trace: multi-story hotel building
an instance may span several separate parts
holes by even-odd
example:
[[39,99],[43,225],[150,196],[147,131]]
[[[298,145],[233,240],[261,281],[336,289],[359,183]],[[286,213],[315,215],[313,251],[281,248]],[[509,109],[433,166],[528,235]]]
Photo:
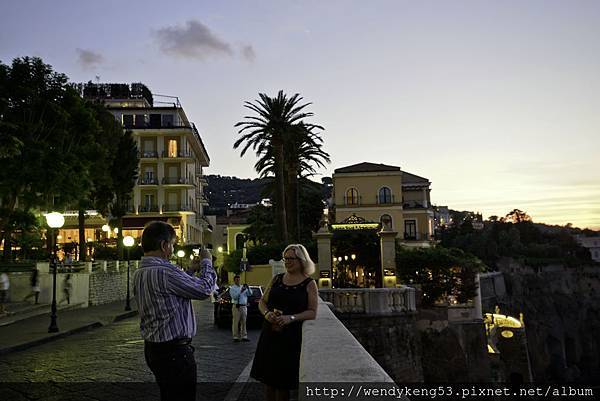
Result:
[[429,246],[433,240],[434,228],[434,215],[430,200],[430,187],[431,183],[428,179],[403,171],[400,167],[365,162],[354,165],[336,169],[333,175],[333,202],[335,210],[335,223],[358,221],[372,223],[379,223],[387,228],[398,233],[397,238],[406,245],[421,246]]
[[[167,221],[176,228],[180,243],[204,244],[204,233],[210,226],[204,217],[203,208],[208,203],[202,189],[208,184],[203,176],[203,168],[209,166],[210,159],[199,133],[194,124],[189,121],[177,97],[162,97],[150,94],[146,87],[140,84],[132,84],[129,91],[119,91],[130,95],[126,97],[106,93],[110,85],[97,84],[103,88],[102,100],[109,110],[125,129],[131,130],[137,144],[140,159],[139,170],[139,177],[133,191],[132,201],[128,207],[128,213],[123,219],[124,234],[139,237],[145,224],[153,220]],[[153,99],[157,97],[161,99],[167,98],[168,102],[158,102]]]

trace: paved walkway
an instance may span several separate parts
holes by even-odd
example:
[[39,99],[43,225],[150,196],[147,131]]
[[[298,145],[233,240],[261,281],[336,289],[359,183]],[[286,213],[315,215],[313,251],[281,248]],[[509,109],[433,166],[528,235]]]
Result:
[[58,333],[48,333],[48,328],[50,324],[50,305],[8,305],[7,309],[16,313],[0,318],[0,354],[22,350],[79,332],[103,326],[137,314],[136,305],[132,302],[132,311],[124,311],[125,301],[120,301],[112,303],[84,308],[79,305],[60,305],[57,314]]
[[[143,342],[139,336],[139,319],[124,311],[124,302],[58,312],[59,334],[46,333],[51,318],[47,314],[7,324],[6,318],[0,321],[0,353],[0,400],[74,399],[81,400],[158,400],[158,390],[152,374],[144,363]],[[260,330],[255,327],[249,329],[250,343],[236,343],[232,341],[230,329],[220,329],[213,324],[213,305],[207,301],[193,301],[199,330],[192,343],[196,350],[195,356],[198,367],[198,400],[232,400],[257,401],[263,398],[262,385],[256,384],[247,385],[249,365],[253,357]]]

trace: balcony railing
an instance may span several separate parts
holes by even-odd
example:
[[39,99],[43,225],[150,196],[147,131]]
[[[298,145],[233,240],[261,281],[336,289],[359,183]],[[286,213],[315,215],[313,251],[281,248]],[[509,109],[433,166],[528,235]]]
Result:
[[395,196],[393,195],[384,196],[376,195],[375,198],[376,204],[394,204],[395,202]]
[[138,181],[138,185],[158,185],[159,183],[157,178],[139,178]]
[[419,233],[405,232],[404,235],[404,240],[411,241],[426,241],[433,240],[434,238],[433,234],[427,233]]
[[140,151],[139,153],[139,157],[143,159],[144,158],[158,158],[159,156],[157,151]]
[[398,288],[358,289],[322,289],[318,291],[324,301],[332,303],[336,312],[343,313],[351,313],[377,315],[416,312],[415,288],[402,286]]
[[403,203],[403,208],[406,209],[421,209],[425,208],[426,209],[425,203],[423,201],[409,200],[404,200]]
[[193,207],[189,205],[173,204],[166,204],[162,206],[163,213],[164,212],[169,212],[188,211],[193,211]]
[[344,205],[351,206],[356,206],[361,205],[362,201],[362,196],[358,195],[360,196],[354,197],[348,197],[344,196]]
[[140,213],[151,212],[158,212],[159,210],[158,205],[140,205],[138,210]]
[[162,184],[169,185],[193,185],[193,181],[191,179],[184,177],[164,177],[162,180]]
[[193,156],[192,152],[186,151],[179,151],[174,154],[174,153],[166,151],[162,151],[162,157],[165,158],[193,158]]

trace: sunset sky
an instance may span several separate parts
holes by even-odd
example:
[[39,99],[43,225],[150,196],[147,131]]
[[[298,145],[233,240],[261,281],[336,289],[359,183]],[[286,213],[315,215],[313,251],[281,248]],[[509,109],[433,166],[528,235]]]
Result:
[[320,174],[331,175],[334,169],[365,161],[396,165],[409,172],[428,178],[432,183],[432,202],[454,209],[480,211],[486,216],[504,215],[516,207],[529,213],[534,221],[600,229],[600,1],[584,1],[276,1],[40,1],[3,1],[0,17],[0,60],[7,65],[17,56],[38,56],[75,82],[89,81],[145,83],[154,93],[178,96],[190,120],[197,124],[211,158],[211,165],[204,173],[253,178],[254,155],[240,156],[231,146],[238,135],[233,125],[247,114],[242,102],[257,98],[259,92],[275,95],[279,89],[302,95],[315,114],[313,121],[324,126],[325,150],[331,154],[332,164]]

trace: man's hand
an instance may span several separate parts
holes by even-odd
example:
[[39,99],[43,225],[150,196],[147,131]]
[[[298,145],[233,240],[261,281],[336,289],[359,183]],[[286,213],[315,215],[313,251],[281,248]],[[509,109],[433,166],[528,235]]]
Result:
[[196,272],[201,270],[201,262],[200,258],[196,257],[192,260],[192,262],[190,268],[191,271]]

